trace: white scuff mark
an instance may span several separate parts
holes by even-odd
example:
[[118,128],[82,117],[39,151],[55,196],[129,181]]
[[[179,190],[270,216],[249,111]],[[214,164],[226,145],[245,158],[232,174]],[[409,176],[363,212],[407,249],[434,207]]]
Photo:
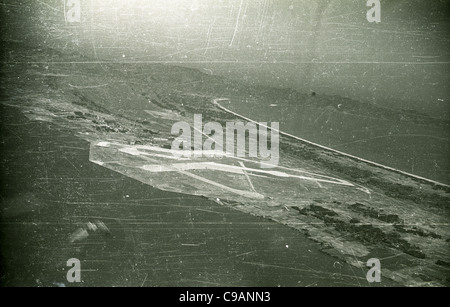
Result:
[[86,229],[79,228],[70,236],[70,240],[69,238],[70,243],[74,243],[80,241],[82,241],[88,237],[89,235]]
[[95,145],[99,147],[103,147],[107,148],[111,146],[109,145],[112,143],[106,142],[100,142]]
[[184,246],[193,247],[200,247],[202,245],[206,245],[206,243],[183,243],[180,245]]
[[256,192],[255,187],[254,187],[252,182],[248,174],[245,170],[246,167],[245,166],[240,160],[239,163],[241,165],[243,173],[245,176],[251,188],[254,192]]
[[236,21],[235,27],[232,39],[231,40],[229,47],[231,47],[232,46],[235,39],[235,37],[237,33],[239,25],[239,21],[241,16],[241,12],[243,3],[243,0],[241,0],[238,14]]
[[32,74],[43,76],[46,77],[70,77],[73,75],[62,74],[50,73],[46,73],[48,74],[42,73],[37,72]]
[[140,151],[136,148],[129,147],[127,148],[123,148],[119,149],[119,151],[133,156],[147,156],[163,158],[173,160],[187,160],[189,159],[173,156],[175,155],[165,155],[161,154],[144,152]]
[[356,189],[365,193],[369,195],[371,195],[371,193],[369,189],[365,187],[360,185],[356,185],[357,187]]
[[73,85],[69,83],[68,85],[71,87],[78,89],[85,89],[96,88],[108,86],[109,84],[96,85],[92,86],[79,86]]

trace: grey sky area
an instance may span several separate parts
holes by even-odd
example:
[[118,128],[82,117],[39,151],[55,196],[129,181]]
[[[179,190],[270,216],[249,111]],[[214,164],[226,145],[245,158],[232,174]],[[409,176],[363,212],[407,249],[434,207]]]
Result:
[[26,41],[45,46],[79,52],[97,61],[132,62],[162,62],[198,68],[205,72],[243,80],[249,83],[293,88],[305,92],[314,91],[320,93],[341,95],[390,107],[414,108],[438,116],[448,116],[450,73],[449,36],[449,1],[395,0],[381,1],[381,23],[369,23],[365,16],[369,8],[364,0],[164,0],[126,0],[81,1],[81,23],[66,23],[64,16],[64,0],[23,0],[19,1],[3,1],[1,8],[4,27],[3,38]]

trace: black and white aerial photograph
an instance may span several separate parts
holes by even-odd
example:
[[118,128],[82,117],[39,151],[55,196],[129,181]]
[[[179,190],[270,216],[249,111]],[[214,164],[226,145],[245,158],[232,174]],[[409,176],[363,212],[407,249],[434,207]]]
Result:
[[170,300],[177,302],[220,303],[277,301],[271,289],[318,287],[450,287],[450,0],[0,0],[0,287],[122,287],[172,288]]

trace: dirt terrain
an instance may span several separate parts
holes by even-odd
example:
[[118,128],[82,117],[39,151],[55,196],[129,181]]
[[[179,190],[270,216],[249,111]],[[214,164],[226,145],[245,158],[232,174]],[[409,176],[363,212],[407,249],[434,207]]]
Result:
[[[172,125],[180,120],[192,123],[194,114],[202,114],[205,121],[222,123],[241,120],[219,108],[211,102],[219,98],[233,99],[253,90],[233,81],[208,75],[192,69],[161,65],[130,65],[109,63],[91,64],[88,59],[51,50],[40,50],[25,46],[15,46],[4,53],[1,73],[3,105],[18,107],[29,120],[72,131],[79,139],[90,143],[89,157],[83,157],[101,169],[107,168],[160,190],[204,197],[226,208],[285,225],[302,232],[320,244],[320,250],[336,258],[337,262],[350,264],[363,278],[368,258],[381,259],[383,277],[402,285],[413,286],[450,286],[450,247],[449,210],[450,190],[448,186],[430,183],[368,164],[282,136],[280,142],[280,163],[276,169],[262,170],[257,159],[237,159],[233,157],[190,159],[196,166],[190,169],[180,165],[187,161],[174,160],[169,150],[174,137],[170,133]],[[2,217],[18,216],[16,201],[8,199],[2,202]],[[11,175],[4,164],[3,184],[7,183]],[[67,206],[70,200],[61,199],[62,205]],[[165,167],[167,171],[156,170],[156,166]],[[75,164],[72,171],[79,172]],[[109,244],[119,244],[116,239]],[[38,203],[30,199],[26,203]]]

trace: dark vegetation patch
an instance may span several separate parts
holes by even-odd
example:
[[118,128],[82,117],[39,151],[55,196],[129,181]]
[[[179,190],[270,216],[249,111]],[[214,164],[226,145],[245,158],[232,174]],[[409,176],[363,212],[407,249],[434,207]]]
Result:
[[344,176],[347,176],[353,180],[359,183],[366,183],[368,179],[374,176],[373,172],[356,167],[347,165],[333,161],[331,161],[323,159],[321,162],[322,166],[323,165],[334,172],[341,174]]
[[411,226],[407,226],[411,229],[408,229],[406,225],[394,225],[394,228],[399,232],[403,233],[407,233],[417,235],[423,237],[430,237],[436,239],[442,239],[442,236],[432,232],[425,231],[414,226],[410,227]]
[[333,226],[337,231],[349,233],[353,237],[364,244],[379,245],[385,245],[385,246],[398,249],[405,253],[417,258],[423,259],[427,256],[417,247],[412,245],[408,242],[400,237],[399,233],[393,232],[387,233],[371,225],[360,225],[350,224],[333,218],[325,217],[324,222],[328,225]]
[[280,148],[282,151],[290,154],[297,158],[308,161],[312,160],[313,161],[318,161],[319,159],[319,154],[311,149],[305,148],[304,146],[302,147],[288,143],[284,142],[280,142]]
[[385,232],[379,228],[369,225],[361,225],[344,221],[337,218],[337,213],[326,208],[316,205],[312,205],[306,208],[292,207],[297,210],[298,210],[300,214],[305,215],[312,216],[321,220],[327,225],[342,233],[346,233],[361,243],[376,246],[384,246],[397,249],[416,258],[424,259],[426,256],[418,247],[413,245],[401,238],[400,234],[396,232]]
[[79,99],[71,102],[75,104],[89,109],[95,111],[110,115],[112,115],[110,111],[99,104],[88,98],[77,90],[73,90],[73,95],[77,97]]
[[356,203],[349,206],[349,208],[353,211],[361,214],[364,216],[372,218],[388,223],[401,223],[401,221],[398,215],[386,214],[381,210],[376,210],[372,208],[359,203]]
[[423,237],[429,237],[437,239],[441,239],[442,237],[435,233],[426,231],[418,228],[414,226],[405,225],[403,221],[397,215],[389,214],[385,214],[383,210],[377,210],[360,203],[350,204],[349,208],[354,212],[362,214],[363,216],[373,218],[381,221],[387,223],[394,224],[393,226],[398,232],[403,233],[407,233],[417,235]]
[[436,264],[444,267],[450,268],[450,263],[445,261],[439,260],[438,261],[437,259]]
[[316,205],[313,204],[308,207],[301,209],[300,209],[297,207],[292,207],[297,210],[303,215],[311,215],[323,217],[330,216],[337,216],[339,215],[335,212],[329,209]]
[[432,193],[420,190],[411,186],[388,182],[383,180],[372,177],[366,182],[369,184],[377,187],[383,190],[386,196],[392,197],[397,199],[406,200],[412,201],[419,204],[423,204],[438,208],[444,210],[443,214],[448,214],[450,206],[450,196],[443,196],[436,193]]
[[112,128],[108,126],[104,125],[100,126],[96,126],[95,129],[100,132],[116,132],[115,129]]

